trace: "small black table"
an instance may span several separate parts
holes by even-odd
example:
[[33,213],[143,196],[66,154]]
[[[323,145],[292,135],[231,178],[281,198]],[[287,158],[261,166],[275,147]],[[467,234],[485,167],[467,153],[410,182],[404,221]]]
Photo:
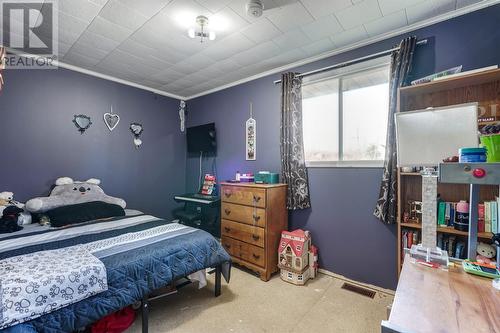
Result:
[[219,217],[220,205],[220,197],[205,195],[197,193],[188,193],[180,195],[175,195],[174,200],[180,203],[184,203],[184,207],[178,208],[173,211],[173,216],[181,221],[180,223],[207,231],[216,237],[220,237],[220,221]]

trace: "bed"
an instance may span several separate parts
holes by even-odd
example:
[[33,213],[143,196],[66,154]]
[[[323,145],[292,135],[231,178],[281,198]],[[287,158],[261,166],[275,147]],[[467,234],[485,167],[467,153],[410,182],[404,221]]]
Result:
[[28,322],[19,324],[11,327],[12,331],[43,332],[72,332],[90,325],[105,316],[141,300],[143,301],[143,331],[147,331],[147,297],[154,291],[198,271],[214,267],[216,276],[215,295],[220,295],[221,275],[229,283],[231,264],[230,257],[215,238],[204,231],[184,226],[148,215],[141,214],[133,216],[128,216],[88,222],[56,229],[37,225],[31,225],[16,233],[0,235],[0,260],[34,252],[58,249],[83,244],[90,245],[107,243],[101,248],[94,248],[92,252],[105,265],[107,276],[108,290],[101,293],[65,307],[43,315]]

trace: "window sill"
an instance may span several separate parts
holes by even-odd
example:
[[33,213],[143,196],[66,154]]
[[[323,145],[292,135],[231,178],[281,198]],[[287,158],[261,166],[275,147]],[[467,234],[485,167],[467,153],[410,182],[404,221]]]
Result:
[[306,161],[306,167],[309,168],[383,168],[384,164],[384,161]]

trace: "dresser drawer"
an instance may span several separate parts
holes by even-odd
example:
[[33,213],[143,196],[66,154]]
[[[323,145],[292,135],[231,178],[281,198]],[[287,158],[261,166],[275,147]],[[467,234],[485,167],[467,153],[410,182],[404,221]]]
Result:
[[264,249],[259,247],[242,242],[223,235],[221,239],[221,242],[223,246],[230,255],[236,257],[253,264],[263,267],[265,266],[265,254]]
[[264,208],[266,205],[266,190],[264,189],[247,187],[231,186],[224,186],[222,190],[222,201],[232,203],[258,207]]
[[223,219],[221,222],[221,230],[223,235],[255,245],[262,247],[264,247],[264,239],[265,241],[264,233],[264,229],[259,227],[255,227],[240,223],[226,220]]
[[265,227],[266,223],[266,210],[261,208],[257,208],[223,202],[221,208],[221,215],[222,219],[226,219],[235,221],[243,223],[254,226]]
[[265,265],[265,252],[262,248],[255,246],[249,244],[241,243],[240,256],[240,258],[244,260],[259,266],[264,267]]

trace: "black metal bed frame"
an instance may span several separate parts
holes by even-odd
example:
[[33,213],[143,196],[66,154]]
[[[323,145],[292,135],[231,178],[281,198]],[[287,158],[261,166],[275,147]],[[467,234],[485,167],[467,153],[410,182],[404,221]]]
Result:
[[[150,299],[149,295],[145,297],[141,302],[142,324],[142,333],[148,333],[149,325],[149,303]],[[211,274],[215,273],[215,284],[214,293],[215,297],[219,297],[221,294],[221,286],[222,270],[221,265],[217,265],[215,269],[207,273]],[[178,286],[179,288],[185,286],[191,282],[187,282],[182,284]],[[169,294],[163,295],[168,296]]]

